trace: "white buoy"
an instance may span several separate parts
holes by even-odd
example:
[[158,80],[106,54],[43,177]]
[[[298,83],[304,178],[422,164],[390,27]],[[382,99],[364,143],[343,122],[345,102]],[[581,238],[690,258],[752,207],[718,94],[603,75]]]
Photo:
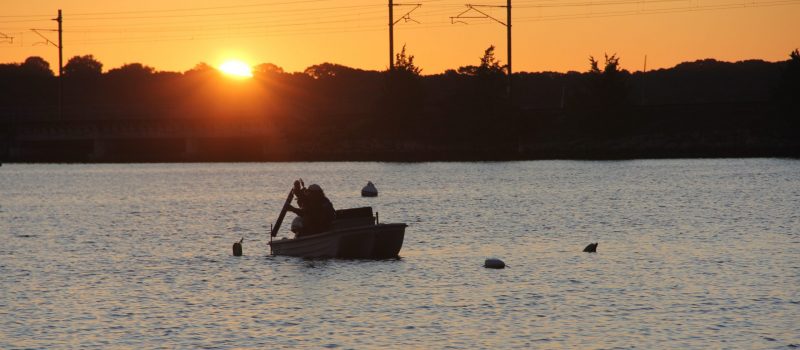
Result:
[[370,181],[368,181],[367,185],[362,188],[361,193],[362,197],[374,197],[378,196],[378,191],[374,184]]
[[506,265],[502,260],[495,258],[489,258],[485,260],[484,268],[498,269],[502,269],[506,267]]

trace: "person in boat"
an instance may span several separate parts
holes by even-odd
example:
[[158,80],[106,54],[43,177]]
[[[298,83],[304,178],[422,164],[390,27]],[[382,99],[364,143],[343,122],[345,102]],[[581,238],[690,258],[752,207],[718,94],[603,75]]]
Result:
[[302,179],[298,179],[300,180],[295,180],[293,186],[293,193],[297,201],[298,205],[298,207],[302,209],[304,207],[305,191],[307,190],[304,184]]
[[335,217],[335,210],[330,200],[325,196],[324,192],[320,186],[316,184],[312,184],[307,188],[301,188],[295,185],[295,195],[297,198],[299,208],[289,205],[288,210],[298,215],[302,222],[297,225],[298,230],[296,233],[298,237],[319,233],[330,229],[331,224]]

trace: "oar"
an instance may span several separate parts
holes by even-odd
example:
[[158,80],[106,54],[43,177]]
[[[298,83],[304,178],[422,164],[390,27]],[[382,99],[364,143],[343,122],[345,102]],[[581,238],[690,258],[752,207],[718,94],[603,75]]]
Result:
[[284,204],[277,220],[275,224],[272,229],[271,236],[271,237],[275,237],[276,236],[279,229],[286,214],[287,210],[290,205],[293,198],[293,190],[290,190],[290,191]]

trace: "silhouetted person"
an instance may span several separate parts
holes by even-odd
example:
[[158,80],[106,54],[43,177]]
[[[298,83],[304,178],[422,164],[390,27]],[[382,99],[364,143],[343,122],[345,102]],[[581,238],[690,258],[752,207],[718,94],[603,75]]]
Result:
[[301,210],[304,206],[304,202],[306,193],[304,192],[307,190],[302,179],[299,179],[294,181],[293,189],[293,193],[296,199],[297,199],[298,206]]
[[329,229],[332,222],[335,218],[335,210],[332,204],[319,185],[313,184],[306,188],[299,187],[296,181],[295,186],[299,209],[290,205],[287,209],[296,214],[302,219],[302,225],[298,225],[297,237],[323,232]]

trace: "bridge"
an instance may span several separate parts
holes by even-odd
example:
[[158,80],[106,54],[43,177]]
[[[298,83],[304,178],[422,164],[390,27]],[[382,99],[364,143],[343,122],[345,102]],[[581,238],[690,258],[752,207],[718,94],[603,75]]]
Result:
[[218,159],[231,160],[260,160],[275,152],[275,146],[280,142],[267,121],[262,119],[233,120],[227,119],[201,120],[186,118],[147,118],[127,119],[105,119],[83,120],[74,119],[6,120],[0,123],[0,155],[7,161],[205,161]]

